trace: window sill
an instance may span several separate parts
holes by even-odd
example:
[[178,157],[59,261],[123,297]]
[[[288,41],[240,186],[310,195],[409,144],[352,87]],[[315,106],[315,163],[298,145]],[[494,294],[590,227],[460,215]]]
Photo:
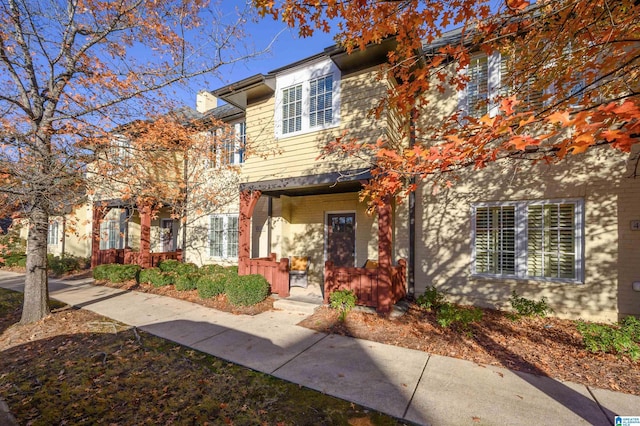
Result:
[[275,136],[277,140],[278,139],[286,139],[322,131],[331,129],[339,127],[340,123],[333,123],[329,125],[321,126],[305,129],[298,131],[284,134],[276,132]]
[[583,285],[585,281],[577,279],[557,278],[533,277],[524,277],[512,275],[503,275],[481,274],[476,274],[469,275],[469,279],[473,280],[484,281],[500,280],[505,281],[512,281],[525,282],[533,284],[537,283],[554,284],[564,284]]

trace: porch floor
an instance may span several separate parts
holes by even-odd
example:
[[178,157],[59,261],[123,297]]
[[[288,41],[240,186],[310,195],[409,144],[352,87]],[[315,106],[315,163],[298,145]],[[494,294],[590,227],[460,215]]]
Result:
[[296,312],[307,315],[311,315],[317,307],[322,306],[323,302],[323,298],[320,286],[318,285],[309,284],[307,288],[295,287],[290,287],[290,293],[289,297],[281,298],[276,295],[273,296],[277,299],[274,303],[275,308],[290,312]]
[[320,286],[316,284],[309,284],[307,288],[297,287],[290,287],[290,296],[286,299],[293,300],[307,303],[311,303],[319,305],[323,305],[323,299],[322,290]]

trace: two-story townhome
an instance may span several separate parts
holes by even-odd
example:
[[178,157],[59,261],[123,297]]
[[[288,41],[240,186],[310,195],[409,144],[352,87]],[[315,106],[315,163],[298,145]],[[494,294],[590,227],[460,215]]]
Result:
[[227,205],[225,211],[212,214],[200,223],[198,234],[209,226],[209,241],[197,250],[186,250],[185,259],[204,263],[237,262],[241,273],[262,273],[268,278],[274,292],[284,296],[289,295],[289,259],[303,259],[307,285],[326,297],[332,289],[347,285],[355,290],[361,303],[385,311],[405,293],[406,262],[401,259],[407,252],[407,239],[401,236],[407,233],[406,206],[391,200],[372,213],[367,211],[368,204],[359,200],[362,183],[370,177],[371,158],[351,158],[337,162],[319,159],[326,144],[344,132],[359,139],[375,140],[381,137],[392,139],[399,133],[393,116],[388,115],[374,120],[368,112],[389,87],[388,82],[377,78],[393,41],[349,55],[339,48],[330,48],[319,54],[266,74],[259,74],[213,91],[213,95],[243,113],[242,136],[247,142],[248,154],[239,165],[239,203]]
[[[276,277],[289,269],[288,258],[309,258],[309,284],[319,286],[326,296],[337,287],[352,287],[358,294],[360,303],[386,311],[409,288],[418,296],[430,285],[446,291],[454,301],[505,308],[512,291],[533,299],[545,298],[559,316],[615,321],[623,315],[640,314],[640,236],[640,182],[636,179],[638,151],[630,155],[605,147],[570,156],[557,165],[513,160],[506,160],[479,170],[461,170],[454,186],[434,192],[431,184],[419,184],[414,204],[398,198],[370,213],[358,194],[363,182],[370,178],[370,161],[357,156],[339,160],[319,159],[325,145],[341,135],[369,141],[383,137],[393,141],[400,133],[392,113],[374,120],[368,113],[391,83],[376,78],[391,42],[349,56],[336,47],[266,74],[260,74],[212,91],[215,96],[244,111],[246,137],[252,153],[241,166],[239,207],[223,218],[210,218],[210,241],[223,241],[217,225],[239,234],[237,252],[211,251],[209,261],[218,261],[220,256],[238,262],[241,273],[261,272],[270,279],[274,292],[288,295],[288,281]],[[458,110],[478,117],[490,112],[492,96],[504,91],[509,59],[494,55],[476,54],[465,71],[471,79],[465,90],[427,93],[431,103],[419,111],[422,123],[441,119]],[[540,94],[531,93],[529,103],[542,103]]]

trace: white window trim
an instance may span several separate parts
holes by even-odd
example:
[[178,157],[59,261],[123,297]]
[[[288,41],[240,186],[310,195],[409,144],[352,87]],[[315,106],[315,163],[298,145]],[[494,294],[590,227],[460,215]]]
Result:
[[60,240],[59,237],[59,222],[56,220],[52,220],[54,221],[49,222],[48,235],[48,239],[47,244],[51,246],[56,246],[58,245]]
[[[275,138],[285,138],[316,131],[338,126],[340,122],[340,71],[333,61],[329,59],[324,59],[315,63],[308,65],[303,68],[290,71],[280,74],[276,78],[275,107],[274,118]],[[332,121],[319,126],[310,127],[310,81],[317,78],[328,76],[332,74]],[[283,99],[282,90],[300,84],[302,84],[302,117],[301,130],[287,133],[283,133],[282,124],[282,103]]]
[[[499,113],[499,103],[496,101],[500,93],[501,81],[500,69],[501,59],[500,53],[496,51],[490,55],[479,53],[472,55],[471,60],[487,57],[487,112],[491,118],[495,116]],[[458,109],[464,117],[469,115],[469,109],[467,100],[468,96],[468,83],[464,88],[458,91]],[[463,75],[467,75],[468,71],[468,65],[459,72]]]
[[[228,241],[228,229],[229,231],[228,222],[228,217],[234,217],[238,219],[238,240],[239,238],[239,214],[235,213],[229,213],[227,214],[212,214],[208,216],[208,234],[207,238],[208,242],[207,250],[208,258],[212,260],[238,260],[238,255],[237,253],[231,256],[227,253]],[[211,243],[212,245],[211,236],[211,219],[214,217],[219,217],[223,218],[223,232],[222,236],[223,240],[222,242],[223,256],[215,256],[211,254]],[[237,243],[239,251],[239,240]]]
[[[240,132],[242,123],[245,123],[245,145],[246,143],[246,122],[242,121],[229,125],[233,127],[233,131],[234,149],[232,162],[222,162],[222,153],[225,146],[224,141],[218,141],[222,136],[222,129],[218,128],[207,132],[207,137],[211,139],[211,143],[210,147],[215,150],[215,158],[209,158],[205,159],[205,167],[208,168],[220,169],[229,166],[241,167],[244,162],[244,154],[245,148],[242,147],[242,140]],[[239,153],[242,148],[243,154]]]
[[[471,277],[476,278],[519,279],[536,281],[579,284],[584,282],[584,242],[584,200],[580,198],[568,198],[566,199],[553,199],[495,202],[479,202],[471,205],[471,251],[472,255],[471,264]],[[547,204],[574,204],[575,218],[575,260],[574,269],[576,273],[576,278],[560,278],[529,276],[527,268],[527,237],[528,233],[527,214],[528,207],[534,205],[545,205]],[[495,207],[497,206],[515,206],[516,231],[515,240],[515,250],[516,254],[515,261],[516,274],[493,274],[476,272],[476,207]]]

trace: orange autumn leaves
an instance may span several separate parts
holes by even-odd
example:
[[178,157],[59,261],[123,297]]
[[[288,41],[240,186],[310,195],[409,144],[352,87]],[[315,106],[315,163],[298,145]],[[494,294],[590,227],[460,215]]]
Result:
[[[569,155],[583,154],[594,146],[607,145],[627,154],[640,140],[640,37],[640,5],[634,0],[544,0],[537,1],[505,0],[497,10],[495,4],[481,0],[416,0],[394,1],[363,0],[350,2],[325,1],[311,2],[254,0],[263,13],[275,16],[307,35],[315,30],[326,30],[329,23],[338,33],[338,39],[350,51],[394,36],[398,48],[388,54],[389,65],[380,77],[395,84],[372,110],[376,117],[396,113],[405,120],[398,130],[407,141],[412,134],[412,146],[394,144],[389,141],[354,140],[347,133],[326,147],[325,155],[352,155],[369,158],[377,181],[369,185],[370,195],[409,191],[415,188],[415,179],[449,182],[460,168],[481,167],[502,159],[522,159],[551,163],[561,161]],[[447,101],[468,89],[470,81],[467,71],[473,59],[485,55],[490,63],[487,94],[481,102],[487,113],[476,116],[460,108],[447,108]],[[459,26],[461,33],[432,47],[445,30]],[[509,67],[503,67],[499,58],[508,58]],[[439,121],[431,118],[439,114],[443,116]]]

